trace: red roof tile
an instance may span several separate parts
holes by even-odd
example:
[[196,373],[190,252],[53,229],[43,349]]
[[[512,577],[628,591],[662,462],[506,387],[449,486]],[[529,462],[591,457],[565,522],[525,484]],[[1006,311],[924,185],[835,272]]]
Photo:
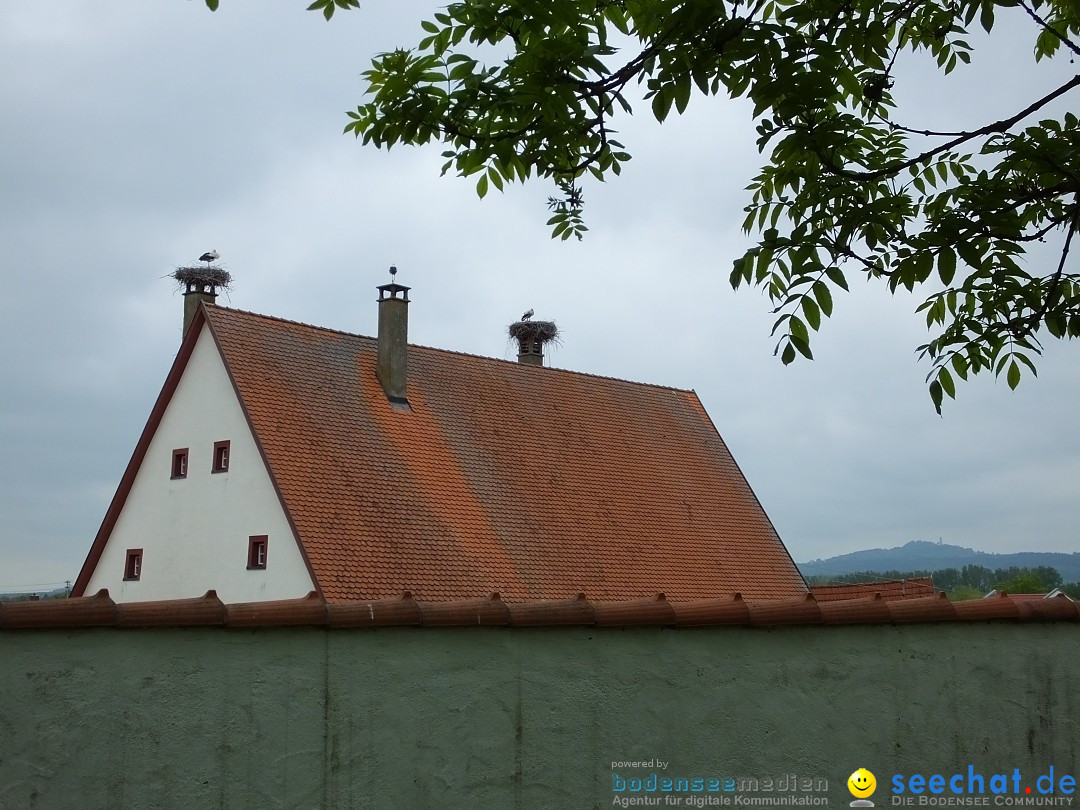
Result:
[[920,598],[936,594],[931,577],[916,578],[859,583],[849,583],[829,585],[814,585],[809,588],[811,592],[819,602],[855,599],[879,596],[885,600]]
[[1080,623],[1080,603],[1064,598],[1020,603],[1006,597],[952,602],[943,594],[908,600],[858,599],[817,602],[812,595],[786,600],[745,601],[739,598],[668,602],[662,594],[647,599],[590,601],[583,593],[572,599],[552,601],[503,602],[497,593],[486,598],[418,603],[410,594],[394,599],[329,603],[314,593],[303,599],[223,605],[212,590],[199,599],[184,599],[116,605],[104,589],[94,596],[30,602],[0,602],[0,632],[87,627],[171,627],[220,626],[237,628],[314,626],[335,628],[424,627],[495,627],[582,626],[609,627],[666,626],[683,628],[707,626],[771,627],[796,625],[907,624],[998,621]]
[[993,590],[983,598],[992,598],[1000,596],[1008,598],[1018,602],[1038,602],[1049,599],[1057,599],[1059,598],[1070,599],[1070,597],[1059,589],[1046,593],[1011,593],[1006,591]]
[[[583,591],[599,602],[654,598],[661,590],[671,602],[732,597],[738,591],[751,600],[803,597],[806,585],[695,393],[415,346],[409,347],[408,409],[392,406],[375,378],[376,344],[373,339],[208,305],[207,318],[323,595],[330,601],[397,599],[408,589],[420,603],[483,599],[496,591],[506,603],[540,600],[571,600]],[[490,605],[480,617],[487,624],[495,616]]]
[[1043,600],[1048,597],[1048,593],[1016,593],[1000,592],[994,595],[1004,596],[1018,602],[1034,602]]

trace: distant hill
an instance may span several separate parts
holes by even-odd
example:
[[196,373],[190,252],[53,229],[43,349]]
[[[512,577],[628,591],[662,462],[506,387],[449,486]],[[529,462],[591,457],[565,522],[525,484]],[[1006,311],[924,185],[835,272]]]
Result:
[[961,568],[966,565],[978,565],[992,570],[1001,568],[1050,566],[1058,570],[1064,582],[1080,582],[1080,553],[1022,552],[1007,554],[989,553],[963,547],[926,541],[912,541],[902,546],[889,549],[869,549],[820,560],[796,564],[804,576],[851,574],[866,571],[935,571],[946,568]]

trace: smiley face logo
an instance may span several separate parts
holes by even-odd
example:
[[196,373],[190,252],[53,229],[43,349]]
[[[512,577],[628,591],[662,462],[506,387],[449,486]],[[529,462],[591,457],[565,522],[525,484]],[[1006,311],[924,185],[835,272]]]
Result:
[[847,782],[850,793],[857,798],[863,799],[873,794],[876,788],[876,779],[872,773],[864,768],[860,768],[852,773]]

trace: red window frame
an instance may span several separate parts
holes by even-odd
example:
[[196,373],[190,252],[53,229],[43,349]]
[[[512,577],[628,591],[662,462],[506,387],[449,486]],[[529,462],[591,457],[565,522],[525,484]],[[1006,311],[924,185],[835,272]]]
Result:
[[183,479],[187,477],[188,465],[188,454],[189,448],[173,449],[172,455],[171,474],[171,479]]
[[124,581],[136,581],[140,579],[142,571],[142,566],[143,548],[128,549],[125,556]]
[[228,472],[231,452],[231,441],[229,440],[215,442],[213,447],[212,464],[212,473]]
[[268,535],[249,536],[248,553],[248,563],[247,568],[250,570],[262,570],[267,567]]

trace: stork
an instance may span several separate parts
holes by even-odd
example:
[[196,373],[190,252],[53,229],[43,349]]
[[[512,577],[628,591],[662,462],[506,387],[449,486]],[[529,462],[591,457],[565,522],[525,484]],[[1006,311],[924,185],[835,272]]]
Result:
[[199,257],[199,261],[207,262],[208,266],[211,262],[216,261],[219,257],[218,250],[214,249],[204,253]]
[[529,320],[533,317],[534,313],[534,309],[531,308],[525,312],[521,317],[521,321],[525,321]]

